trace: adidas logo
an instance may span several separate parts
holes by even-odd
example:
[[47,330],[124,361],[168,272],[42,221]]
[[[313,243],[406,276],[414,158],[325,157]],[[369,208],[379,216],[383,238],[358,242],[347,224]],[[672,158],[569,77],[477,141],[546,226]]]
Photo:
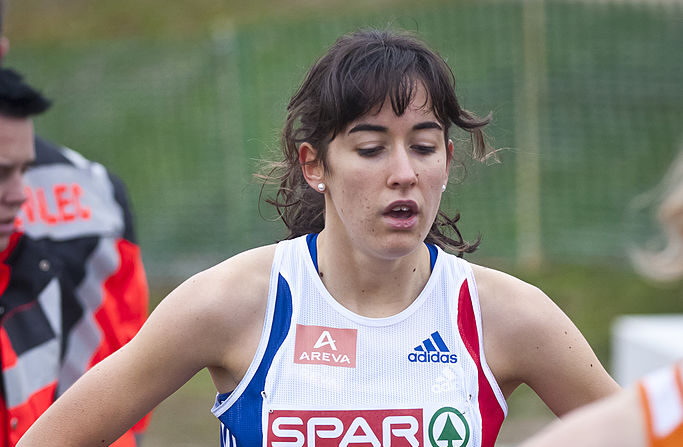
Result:
[[422,344],[414,348],[414,352],[408,353],[408,361],[415,363],[456,363],[458,359],[456,354],[452,354],[437,330],[428,338],[423,341]]

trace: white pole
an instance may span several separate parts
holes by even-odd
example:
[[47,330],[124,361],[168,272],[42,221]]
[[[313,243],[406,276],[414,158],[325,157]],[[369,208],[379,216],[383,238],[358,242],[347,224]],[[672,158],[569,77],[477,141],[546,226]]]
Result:
[[523,4],[523,54],[524,62],[522,67],[521,84],[516,90],[515,128],[517,137],[516,212],[518,258],[521,263],[532,268],[538,268],[542,260],[540,198],[540,145],[539,136],[540,132],[539,115],[540,103],[546,92],[546,74],[545,15],[544,0],[525,0]]

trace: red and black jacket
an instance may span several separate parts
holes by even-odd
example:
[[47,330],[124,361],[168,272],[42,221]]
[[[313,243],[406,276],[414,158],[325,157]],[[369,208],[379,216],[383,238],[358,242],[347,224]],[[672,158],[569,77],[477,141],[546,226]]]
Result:
[[[19,228],[38,242],[61,266],[62,282],[73,289],[72,296],[62,302],[61,317],[60,364],[53,397],[59,396],[88,369],[130,340],[142,325],[148,313],[148,288],[139,247],[136,243],[129,203],[124,184],[101,165],[88,160],[71,150],[55,146],[36,137],[36,161],[33,168],[25,174],[27,200],[18,219]],[[148,422],[146,418],[114,445],[118,447],[135,447],[135,437],[144,431]],[[34,422],[26,414],[25,419],[9,426],[16,432]],[[45,409],[36,407],[35,418]],[[0,447],[5,447],[2,434],[0,434]],[[36,373],[26,370],[27,378]],[[12,412],[12,407],[6,402],[7,411]],[[6,386],[4,395],[9,397],[10,393]],[[3,367],[3,381],[7,382],[5,371]],[[34,389],[35,394],[42,389]]]
[[29,238],[15,232],[10,239],[9,245],[0,255],[0,359],[2,370],[2,383],[0,387],[0,443],[3,447],[15,445],[19,438],[33,422],[55,400],[65,346],[63,337],[65,322],[80,318],[72,287],[63,276],[63,266],[59,260],[51,256],[44,243]]

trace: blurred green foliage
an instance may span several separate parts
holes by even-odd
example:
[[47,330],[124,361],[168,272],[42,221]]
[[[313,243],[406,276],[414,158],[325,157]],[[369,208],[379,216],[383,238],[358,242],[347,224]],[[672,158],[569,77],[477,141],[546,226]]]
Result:
[[[51,39],[49,17],[41,15],[46,34],[25,31],[32,39],[15,39],[7,62],[28,74],[28,79],[56,100],[53,109],[36,123],[40,133],[107,165],[127,182],[136,211],[140,240],[151,277],[173,279],[186,276],[254,245],[273,242],[285,234],[271,207],[259,202],[260,186],[251,176],[277,146],[286,103],[309,66],[340,34],[365,26],[402,28],[415,31],[446,58],[456,74],[458,92],[464,106],[481,115],[492,112],[494,119],[488,130],[493,146],[500,148],[498,164],[481,165],[468,158],[466,135],[454,133],[464,170],[457,169],[445,198],[444,208],[462,213],[461,227],[467,240],[482,234],[482,247],[471,259],[485,263],[518,259],[523,243],[519,236],[526,226],[538,225],[542,254],[545,260],[572,263],[616,263],[627,269],[626,252],[630,244],[658,243],[651,210],[629,211],[633,198],[655,186],[681,144],[683,61],[677,56],[683,43],[680,27],[681,6],[663,4],[546,2],[542,34],[546,48],[543,84],[536,99],[539,149],[519,146],[527,118],[518,98],[526,74],[523,11],[524,2],[386,2],[392,7],[352,8],[331,15],[334,2],[304,9],[272,7],[259,18],[225,21],[226,11],[247,14],[224,5],[218,13],[211,2],[199,2],[182,21],[178,11],[163,11],[157,19],[165,25],[155,32],[137,24],[130,38],[106,32],[104,20],[116,31],[118,14],[147,17],[149,5],[133,7],[129,2],[99,9],[72,1],[60,8],[28,0],[54,14],[91,14],[102,27],[88,31],[71,22],[62,39]],[[519,155],[538,160],[541,197],[528,199],[518,192],[526,173],[517,169]],[[541,202],[539,222],[521,220],[517,211],[528,200]],[[23,3],[12,5],[15,16],[29,15]],[[85,38],[70,36],[72,25]]]

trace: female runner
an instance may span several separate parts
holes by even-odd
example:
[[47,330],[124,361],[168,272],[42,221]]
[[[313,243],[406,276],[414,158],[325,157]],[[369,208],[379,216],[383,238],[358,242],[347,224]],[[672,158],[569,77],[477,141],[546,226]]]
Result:
[[505,400],[520,383],[527,383],[558,416],[619,389],[605,371],[582,335],[567,317],[542,291],[509,275],[469,263],[456,256],[476,248],[461,239],[455,221],[438,211],[453,159],[452,125],[471,133],[475,157],[486,156],[482,129],[489,119],[479,119],[461,107],[454,91],[454,77],[445,61],[416,38],[400,32],[369,30],[342,36],[312,68],[290,102],[282,137],[283,160],[273,173],[282,183],[274,201],[290,233],[287,241],[246,251],[190,278],[161,302],[134,340],[91,370],[46,412],[19,443],[21,447],[50,445],[71,446],[107,445],[204,367],[208,368],[219,395],[212,410],[222,423],[221,445],[254,446],[444,445],[492,447],[507,410]]

